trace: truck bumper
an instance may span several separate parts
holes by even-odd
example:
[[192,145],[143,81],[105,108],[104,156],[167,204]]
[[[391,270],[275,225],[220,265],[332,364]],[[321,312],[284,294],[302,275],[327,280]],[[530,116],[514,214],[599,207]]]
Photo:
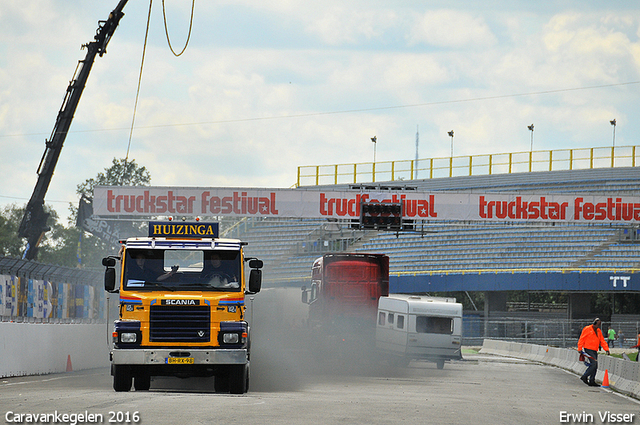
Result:
[[113,349],[111,352],[111,361],[113,365],[163,365],[168,363],[167,359],[172,358],[193,358],[193,364],[198,365],[242,364],[248,363],[248,353],[247,349],[194,349],[174,348],[172,349]]

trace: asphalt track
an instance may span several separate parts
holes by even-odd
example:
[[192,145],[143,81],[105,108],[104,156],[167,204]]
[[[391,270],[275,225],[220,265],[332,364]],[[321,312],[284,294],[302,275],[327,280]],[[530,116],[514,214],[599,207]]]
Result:
[[[378,367],[353,371],[342,369],[322,370],[318,368],[305,369],[305,362],[289,362],[284,355],[253,364],[251,392],[237,396],[213,392],[213,379],[195,378],[188,379],[160,378],[154,380],[150,391],[119,393],[113,392],[108,368],[43,376],[7,378],[0,381],[0,410],[5,423],[16,423],[17,415],[38,414],[51,414],[49,423],[72,423],[73,415],[66,421],[61,420],[63,414],[91,414],[96,418],[75,417],[78,423],[132,423],[155,424],[422,424],[483,424],[640,423],[640,402],[601,388],[587,387],[575,375],[557,368],[520,360],[477,354],[465,354],[465,360],[448,363],[441,371],[433,363],[413,362],[406,368]],[[630,421],[602,421],[600,417],[607,412],[615,414],[614,419],[624,419],[624,413]],[[570,414],[581,415],[579,420],[571,420]],[[27,423],[27,416],[22,416],[22,423]]]

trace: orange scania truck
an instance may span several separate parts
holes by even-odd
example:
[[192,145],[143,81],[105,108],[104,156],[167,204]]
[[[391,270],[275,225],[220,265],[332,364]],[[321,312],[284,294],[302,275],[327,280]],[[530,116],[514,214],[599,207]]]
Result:
[[111,371],[115,391],[129,391],[132,386],[137,390],[149,390],[152,376],[213,377],[215,390],[241,394],[248,391],[250,362],[250,328],[246,315],[245,296],[260,292],[262,260],[244,257],[243,248],[245,244],[239,240],[219,238],[219,223],[206,222],[150,222],[148,237],[134,237],[122,242],[120,254],[102,259],[105,269],[105,291],[119,293],[119,317],[114,323],[111,357]]

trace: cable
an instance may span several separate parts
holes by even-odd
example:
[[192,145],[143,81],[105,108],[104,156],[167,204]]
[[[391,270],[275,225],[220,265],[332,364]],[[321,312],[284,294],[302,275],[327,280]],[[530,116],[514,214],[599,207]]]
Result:
[[[264,117],[241,118],[224,120],[187,123],[165,124],[142,126],[136,127],[141,129],[203,125],[205,125],[257,121],[283,119],[343,114],[409,108],[480,101],[529,96],[595,89],[640,84],[640,81],[631,81],[629,82],[608,84],[604,85],[591,86],[552,90],[482,97],[452,100],[438,101],[425,103],[401,105],[331,111]],[[129,128],[116,127],[104,129],[68,131],[70,133],[88,133],[125,130]],[[50,133],[24,133],[16,134],[0,135],[0,138],[9,137],[19,137],[47,135]]]
[[163,16],[165,31],[166,36],[168,44],[172,53],[177,57],[183,54],[188,46],[191,34],[194,14],[195,0],[192,0],[192,4],[190,22],[188,34],[185,44],[184,48],[179,52],[181,53],[176,53],[173,48],[170,41],[170,37],[168,31],[165,7],[165,0],[162,0]]
[[128,159],[128,155],[129,155],[136,114],[141,84],[141,80],[142,76],[147,44],[150,22],[152,6],[152,0],[150,2],[144,42],[141,63],[140,68],[137,88],[132,120],[127,150],[125,158],[125,166]]

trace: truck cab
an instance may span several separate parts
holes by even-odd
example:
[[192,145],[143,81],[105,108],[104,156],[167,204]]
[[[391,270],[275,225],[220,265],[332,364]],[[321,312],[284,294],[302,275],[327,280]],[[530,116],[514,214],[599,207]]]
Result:
[[214,376],[215,390],[241,394],[248,390],[250,361],[250,327],[246,315],[245,295],[260,292],[262,260],[244,258],[243,247],[244,243],[238,240],[218,238],[218,223],[152,222],[147,236],[123,240],[119,256],[105,258],[105,290],[119,293],[119,318],[114,322],[113,345],[110,355],[114,390],[129,391],[133,385],[136,390],[149,390],[152,376]]
[[328,253],[315,260],[312,266],[311,288],[302,287],[302,302],[309,305],[308,325],[310,337],[313,342],[313,354],[320,359],[331,359],[337,357],[355,361],[368,356],[374,351],[377,304],[379,297],[389,295],[389,257],[382,254],[354,253]]

